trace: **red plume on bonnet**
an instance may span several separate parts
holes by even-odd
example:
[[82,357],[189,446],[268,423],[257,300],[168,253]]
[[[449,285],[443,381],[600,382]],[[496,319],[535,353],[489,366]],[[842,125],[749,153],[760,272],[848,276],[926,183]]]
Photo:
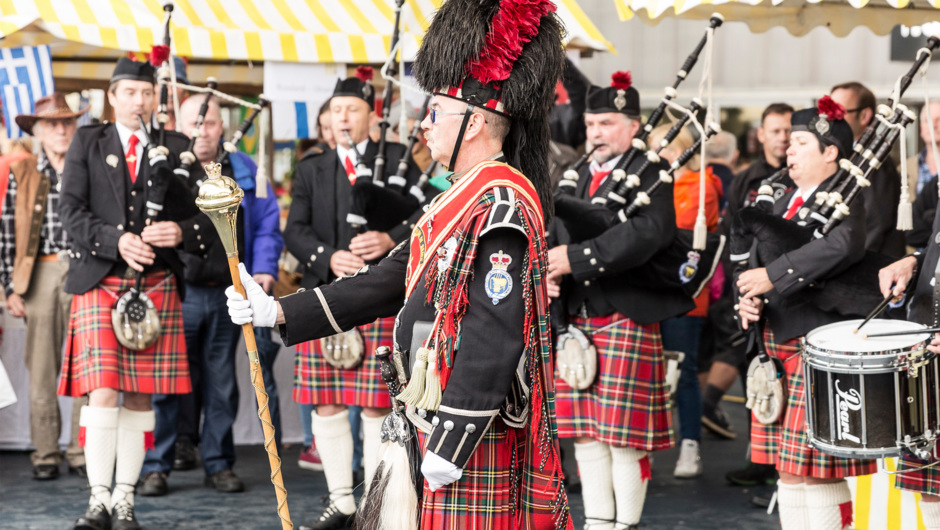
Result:
[[170,48],[165,45],[154,45],[149,55],[149,61],[157,68],[167,61],[170,55]]
[[556,4],[550,0],[502,0],[498,9],[493,17],[480,57],[468,64],[468,74],[484,84],[503,81],[508,78],[516,61],[522,52],[523,46],[527,43],[538,33],[540,20],[545,15],[556,11]]
[[612,87],[618,90],[625,90],[629,89],[632,85],[632,74],[628,71],[619,71],[612,74],[611,83]]
[[356,70],[355,74],[357,78],[363,82],[368,82],[372,80],[374,76],[374,71],[372,67],[364,66],[359,66]]
[[830,96],[826,95],[818,100],[817,108],[819,113],[827,115],[827,120],[830,121],[840,120],[844,118],[846,112],[844,107],[840,104],[832,100]]

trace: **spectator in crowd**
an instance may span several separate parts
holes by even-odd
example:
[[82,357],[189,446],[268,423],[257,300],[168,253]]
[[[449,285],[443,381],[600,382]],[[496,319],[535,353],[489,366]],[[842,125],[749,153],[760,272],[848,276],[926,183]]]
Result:
[[[14,119],[23,132],[36,138],[41,146],[38,155],[21,151],[12,158],[0,222],[0,283],[5,291],[8,310],[11,316],[26,319],[25,361],[29,376],[30,440],[35,449],[31,455],[34,480],[57,479],[63,455],[59,447],[61,417],[56,394],[56,382],[61,364],[63,342],[68,328],[72,296],[63,290],[68,268],[69,240],[58,211],[65,157],[77,127],[77,117],[88,111],[87,107],[75,113],[70,109],[62,93],[54,93],[36,101],[34,114],[21,114]],[[71,418],[71,440],[65,453],[70,473],[86,476],[84,453],[78,442],[80,410],[86,401],[85,397],[74,400]]]
[[[730,190],[735,176],[733,169],[736,165],[739,157],[739,152],[737,148],[737,139],[731,132],[721,131],[706,142],[705,151],[706,163],[713,173],[721,180],[722,190]],[[724,208],[728,202],[723,192],[720,207]]]
[[[861,196],[865,204],[866,217],[866,250],[880,253],[898,258],[902,257],[905,252],[904,234],[897,230],[897,207],[900,197],[900,175],[894,162],[889,155],[880,167],[869,176],[871,185],[862,189]],[[860,83],[852,81],[837,85],[832,88],[830,97],[846,109],[845,120],[851,128],[856,142],[867,128],[874,122],[876,111],[876,98],[870,90]]]
[[[761,182],[766,178],[783,167],[789,142],[790,118],[794,108],[785,103],[773,103],[763,110],[760,126],[757,130],[757,138],[762,148],[758,159],[743,172],[737,175],[727,193],[729,213],[724,217],[729,221],[740,208],[750,205],[756,196]],[[781,196],[793,186],[792,180],[786,177],[777,182],[774,193],[775,197]]]
[[[914,156],[909,157],[907,164],[909,190],[916,189],[917,195],[913,208],[913,230],[905,233],[907,244],[912,247],[919,248],[926,246],[933,234],[932,226],[938,201],[937,178],[937,170],[938,164],[935,155],[940,149],[940,101],[931,101],[929,109],[925,106],[920,112],[920,136],[925,145],[924,149]],[[931,138],[931,128],[933,133],[933,138]]]
[[[182,307],[188,355],[194,390],[191,400],[168,394],[154,396],[153,405],[157,416],[154,448],[148,451],[142,474],[140,494],[148,497],[167,494],[167,477],[180,455],[187,457],[184,469],[195,466],[194,447],[198,438],[207,485],[221,492],[241,492],[245,486],[232,470],[235,460],[232,426],[237,413],[238,395],[235,372],[235,356],[240,330],[225,317],[224,289],[230,284],[224,249],[210,220],[203,216],[192,223],[183,223],[182,230],[195,232],[201,243],[192,251],[183,253],[187,295]],[[269,184],[267,198],[258,198],[255,193],[256,166],[247,154],[236,152],[227,156],[221,172],[235,179],[245,194],[239,214],[240,255],[259,285],[271,292],[278,271],[277,264],[283,245],[279,224],[279,211],[273,191]],[[189,184],[196,190],[205,177],[203,165],[215,161],[220,148],[223,131],[220,107],[214,98],[210,103],[193,150],[198,162],[191,167]],[[269,395],[272,421],[280,432],[277,390],[273,383],[272,365],[280,346],[259,330],[256,334],[266,388]],[[194,135],[197,114],[204,98],[188,99],[181,107],[180,125],[188,135]],[[188,409],[189,425],[178,426],[184,408]],[[200,411],[204,418],[199,436]]]

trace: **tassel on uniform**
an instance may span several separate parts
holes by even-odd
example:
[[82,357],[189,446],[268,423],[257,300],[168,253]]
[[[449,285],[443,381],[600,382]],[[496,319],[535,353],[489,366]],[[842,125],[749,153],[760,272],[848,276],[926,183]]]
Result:
[[441,378],[437,353],[434,351],[433,356],[429,355],[427,374],[425,378],[425,386],[423,395],[417,406],[419,409],[423,409],[431,411],[436,411],[439,409],[442,399]]
[[262,111],[261,121],[258,125],[259,155],[258,165],[256,173],[255,194],[256,198],[267,198],[268,182],[268,176],[267,135],[269,120],[266,120],[270,115],[269,107],[266,106]]
[[417,358],[412,373],[411,378],[406,388],[395,399],[416,408],[424,393],[425,389],[425,379],[428,366],[428,361],[429,351],[423,347],[418,349],[416,356]]
[[695,223],[693,234],[693,250],[705,250],[707,239],[707,228],[704,213],[700,210]]
[[912,212],[912,205],[909,199],[908,194],[906,192],[902,192],[901,198],[898,207],[898,219],[896,228],[900,231],[908,231],[913,229]]

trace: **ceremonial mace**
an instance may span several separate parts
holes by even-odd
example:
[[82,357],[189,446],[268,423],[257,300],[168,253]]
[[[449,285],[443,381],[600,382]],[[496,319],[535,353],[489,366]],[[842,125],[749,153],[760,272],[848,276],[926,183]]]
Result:
[[[196,206],[209,217],[218,232],[225,249],[232,281],[236,291],[247,299],[246,293],[240,278],[236,233],[236,223],[238,208],[244,196],[244,192],[233,179],[221,175],[221,164],[211,163],[204,166],[207,177],[204,183],[200,186]],[[269,398],[265,390],[260,365],[259,356],[251,322],[242,326],[249,361],[251,378],[258,405],[258,416],[261,421],[264,435],[264,447],[268,454],[272,483],[275,487],[278,514],[281,520],[283,530],[291,530],[293,525],[290,519],[281,469],[281,461],[274,442],[275,436],[275,428],[271,422],[268,404]]]

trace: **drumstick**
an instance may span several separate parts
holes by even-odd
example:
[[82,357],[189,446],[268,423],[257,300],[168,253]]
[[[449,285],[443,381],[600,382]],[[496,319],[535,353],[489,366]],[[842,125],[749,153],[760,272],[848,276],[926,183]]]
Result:
[[864,320],[853,332],[853,333],[857,334],[861,328],[867,324],[871,320],[883,311],[889,304],[894,297],[894,294],[889,294],[883,301],[879,303],[877,307],[870,313],[868,315]]
[[925,329],[907,330],[899,331],[868,334],[862,334],[862,338],[869,338],[886,337],[918,334],[931,333],[940,333],[940,328],[923,328]]

